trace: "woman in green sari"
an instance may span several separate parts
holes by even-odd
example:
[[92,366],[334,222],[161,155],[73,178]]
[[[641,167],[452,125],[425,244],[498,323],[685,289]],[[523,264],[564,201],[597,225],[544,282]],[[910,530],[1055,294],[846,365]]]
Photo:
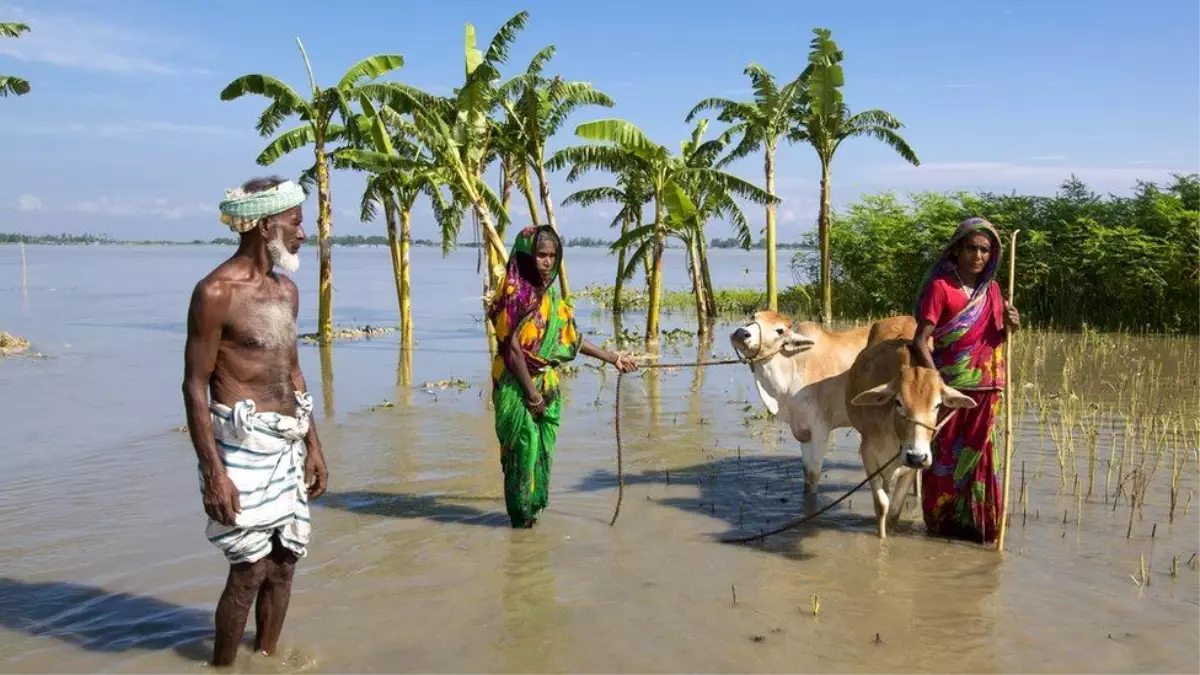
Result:
[[562,402],[559,393],[559,367],[575,359],[579,352],[611,364],[624,373],[638,369],[632,359],[596,347],[578,333],[571,303],[563,298],[556,282],[562,262],[562,243],[554,229],[548,226],[526,227],[517,236],[509,259],[506,277],[489,306],[488,317],[495,330],[498,347],[492,370],[495,427],[501,451],[501,464],[505,479],[506,506],[513,528],[531,528],[548,502],[550,476],[561,417]]

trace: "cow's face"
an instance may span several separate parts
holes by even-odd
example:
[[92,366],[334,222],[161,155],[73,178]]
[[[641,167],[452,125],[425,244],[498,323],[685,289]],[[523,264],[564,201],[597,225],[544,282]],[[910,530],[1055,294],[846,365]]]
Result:
[[853,405],[886,408],[886,414],[891,416],[896,437],[899,442],[901,458],[905,466],[914,469],[928,469],[932,462],[932,442],[938,423],[938,413],[940,409],[974,408],[976,404],[974,400],[951,387],[945,385],[937,371],[927,368],[906,366],[901,368],[900,375],[889,382],[861,393],[852,400]]
[[810,349],[815,343],[812,339],[792,331],[791,321],[787,316],[771,311],[760,311],[754,315],[752,321],[734,330],[730,337],[733,348],[745,358],[754,360],[768,358],[778,353],[790,354]]

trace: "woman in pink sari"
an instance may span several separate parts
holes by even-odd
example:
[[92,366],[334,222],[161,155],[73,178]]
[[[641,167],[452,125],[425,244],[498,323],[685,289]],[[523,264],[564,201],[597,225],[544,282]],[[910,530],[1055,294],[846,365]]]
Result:
[[944,382],[976,400],[976,408],[956,410],[934,440],[932,466],[922,473],[923,517],[930,534],[987,543],[995,540],[1004,509],[1002,490],[994,456],[994,429],[1001,393],[1006,384],[1006,368],[1002,347],[1008,331],[1019,328],[1019,313],[1005,301],[994,277],[1002,254],[1000,238],[992,224],[983,218],[972,218],[962,222],[922,283],[915,314],[918,324],[914,348],[920,364],[939,370]]

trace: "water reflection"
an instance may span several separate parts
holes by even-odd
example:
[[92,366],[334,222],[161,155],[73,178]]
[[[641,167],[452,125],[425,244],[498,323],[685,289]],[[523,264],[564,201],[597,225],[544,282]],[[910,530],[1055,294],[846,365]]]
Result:
[[398,351],[397,365],[396,370],[396,399],[398,403],[407,406],[412,404],[412,349],[401,347]]
[[556,578],[551,565],[548,543],[543,536],[532,531],[513,531],[508,545],[501,594],[501,626],[495,646],[506,672],[567,672],[569,668],[560,655],[571,654],[569,612],[557,599]]

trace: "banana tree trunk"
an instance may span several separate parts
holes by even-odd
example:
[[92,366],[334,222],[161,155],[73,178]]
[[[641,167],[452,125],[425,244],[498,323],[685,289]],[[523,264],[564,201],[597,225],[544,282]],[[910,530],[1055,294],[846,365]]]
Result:
[[325,129],[318,125],[315,135],[315,145],[318,197],[319,282],[318,321],[318,340],[322,343],[328,343],[332,338],[332,296],[333,290],[331,256],[332,241],[331,236],[332,219],[328,161],[325,149]]
[[829,162],[823,161],[821,167],[821,199],[819,209],[819,237],[821,268],[820,282],[822,299],[822,323],[828,329],[832,323],[831,251],[830,240],[830,167]]
[[493,218],[487,203],[479,196],[473,192],[469,192],[468,196],[471,200],[474,211],[484,235],[484,245],[488,263],[488,278],[491,283],[491,287],[497,286],[503,278],[505,272],[503,266],[507,261],[508,254],[502,240],[495,227]]
[[414,341],[414,329],[412,320],[411,301],[411,267],[410,263],[411,253],[411,211],[405,210],[400,213],[400,232],[399,251],[400,273],[400,301],[402,333],[402,347],[406,352],[412,349]]
[[[776,260],[776,204],[772,201],[766,206],[766,267],[768,306],[771,311],[778,311],[778,298]],[[766,191],[774,196],[775,188],[774,149],[768,145],[765,156],[765,175]]]
[[[623,300],[622,296],[624,279],[622,274],[626,265],[626,248],[623,247],[618,250],[618,262],[616,276],[614,284],[612,307],[613,315],[620,316],[623,311]],[[628,231],[630,226],[630,219],[627,217],[622,219],[621,232],[621,238],[624,238]]]
[[[512,195],[512,190],[515,183],[512,170],[508,162],[501,160],[501,205],[505,213],[508,213]],[[505,233],[502,225],[499,232],[502,239]]]
[[[557,227],[549,183],[547,179],[545,169],[542,162],[538,161],[535,168],[537,173],[539,193],[546,215],[548,224],[562,236]],[[563,298],[569,300],[570,296],[566,263],[564,261],[560,266],[559,278],[561,291]]]
[[[642,254],[642,261],[644,272],[645,289],[648,297],[650,293],[652,284],[652,247],[648,247]],[[637,224],[644,223],[642,210],[639,208],[637,214]]]
[[398,306],[399,326],[402,338],[409,331],[409,327],[405,320],[404,305],[405,298],[402,280],[402,269],[400,243],[397,231],[397,219],[396,215],[397,207],[390,194],[384,197],[383,202],[388,244],[393,266],[393,274]]
[[687,242],[687,252],[689,276],[692,283],[697,319],[697,335],[702,337],[708,334],[708,321],[702,280],[699,270],[698,253],[694,239]]
[[521,175],[521,190],[526,199],[532,225],[539,226],[540,222],[539,212],[527,166],[523,164],[519,170]]
[[662,225],[663,219],[663,203],[661,198],[656,196],[655,205],[655,228],[652,261],[650,272],[650,289],[645,340],[646,344],[646,350],[653,353],[657,353],[659,342],[659,321],[665,236]]
[[[507,255],[502,243],[492,224],[492,216],[487,205],[482,198],[472,198],[476,216],[485,235],[485,255],[487,267],[487,277],[484,284],[484,292],[494,291],[503,283],[504,267]],[[498,351],[498,344],[494,328],[491,323],[485,318],[484,322],[489,352],[489,369],[491,360]]]
[[717,311],[715,296],[707,256],[708,251],[706,237],[700,236],[698,240],[699,259],[699,263],[707,306],[709,311],[710,319],[716,315]]
[[334,366],[333,361],[333,345],[329,342],[318,342],[318,349],[319,353],[324,415],[326,420],[333,420],[335,416]]

